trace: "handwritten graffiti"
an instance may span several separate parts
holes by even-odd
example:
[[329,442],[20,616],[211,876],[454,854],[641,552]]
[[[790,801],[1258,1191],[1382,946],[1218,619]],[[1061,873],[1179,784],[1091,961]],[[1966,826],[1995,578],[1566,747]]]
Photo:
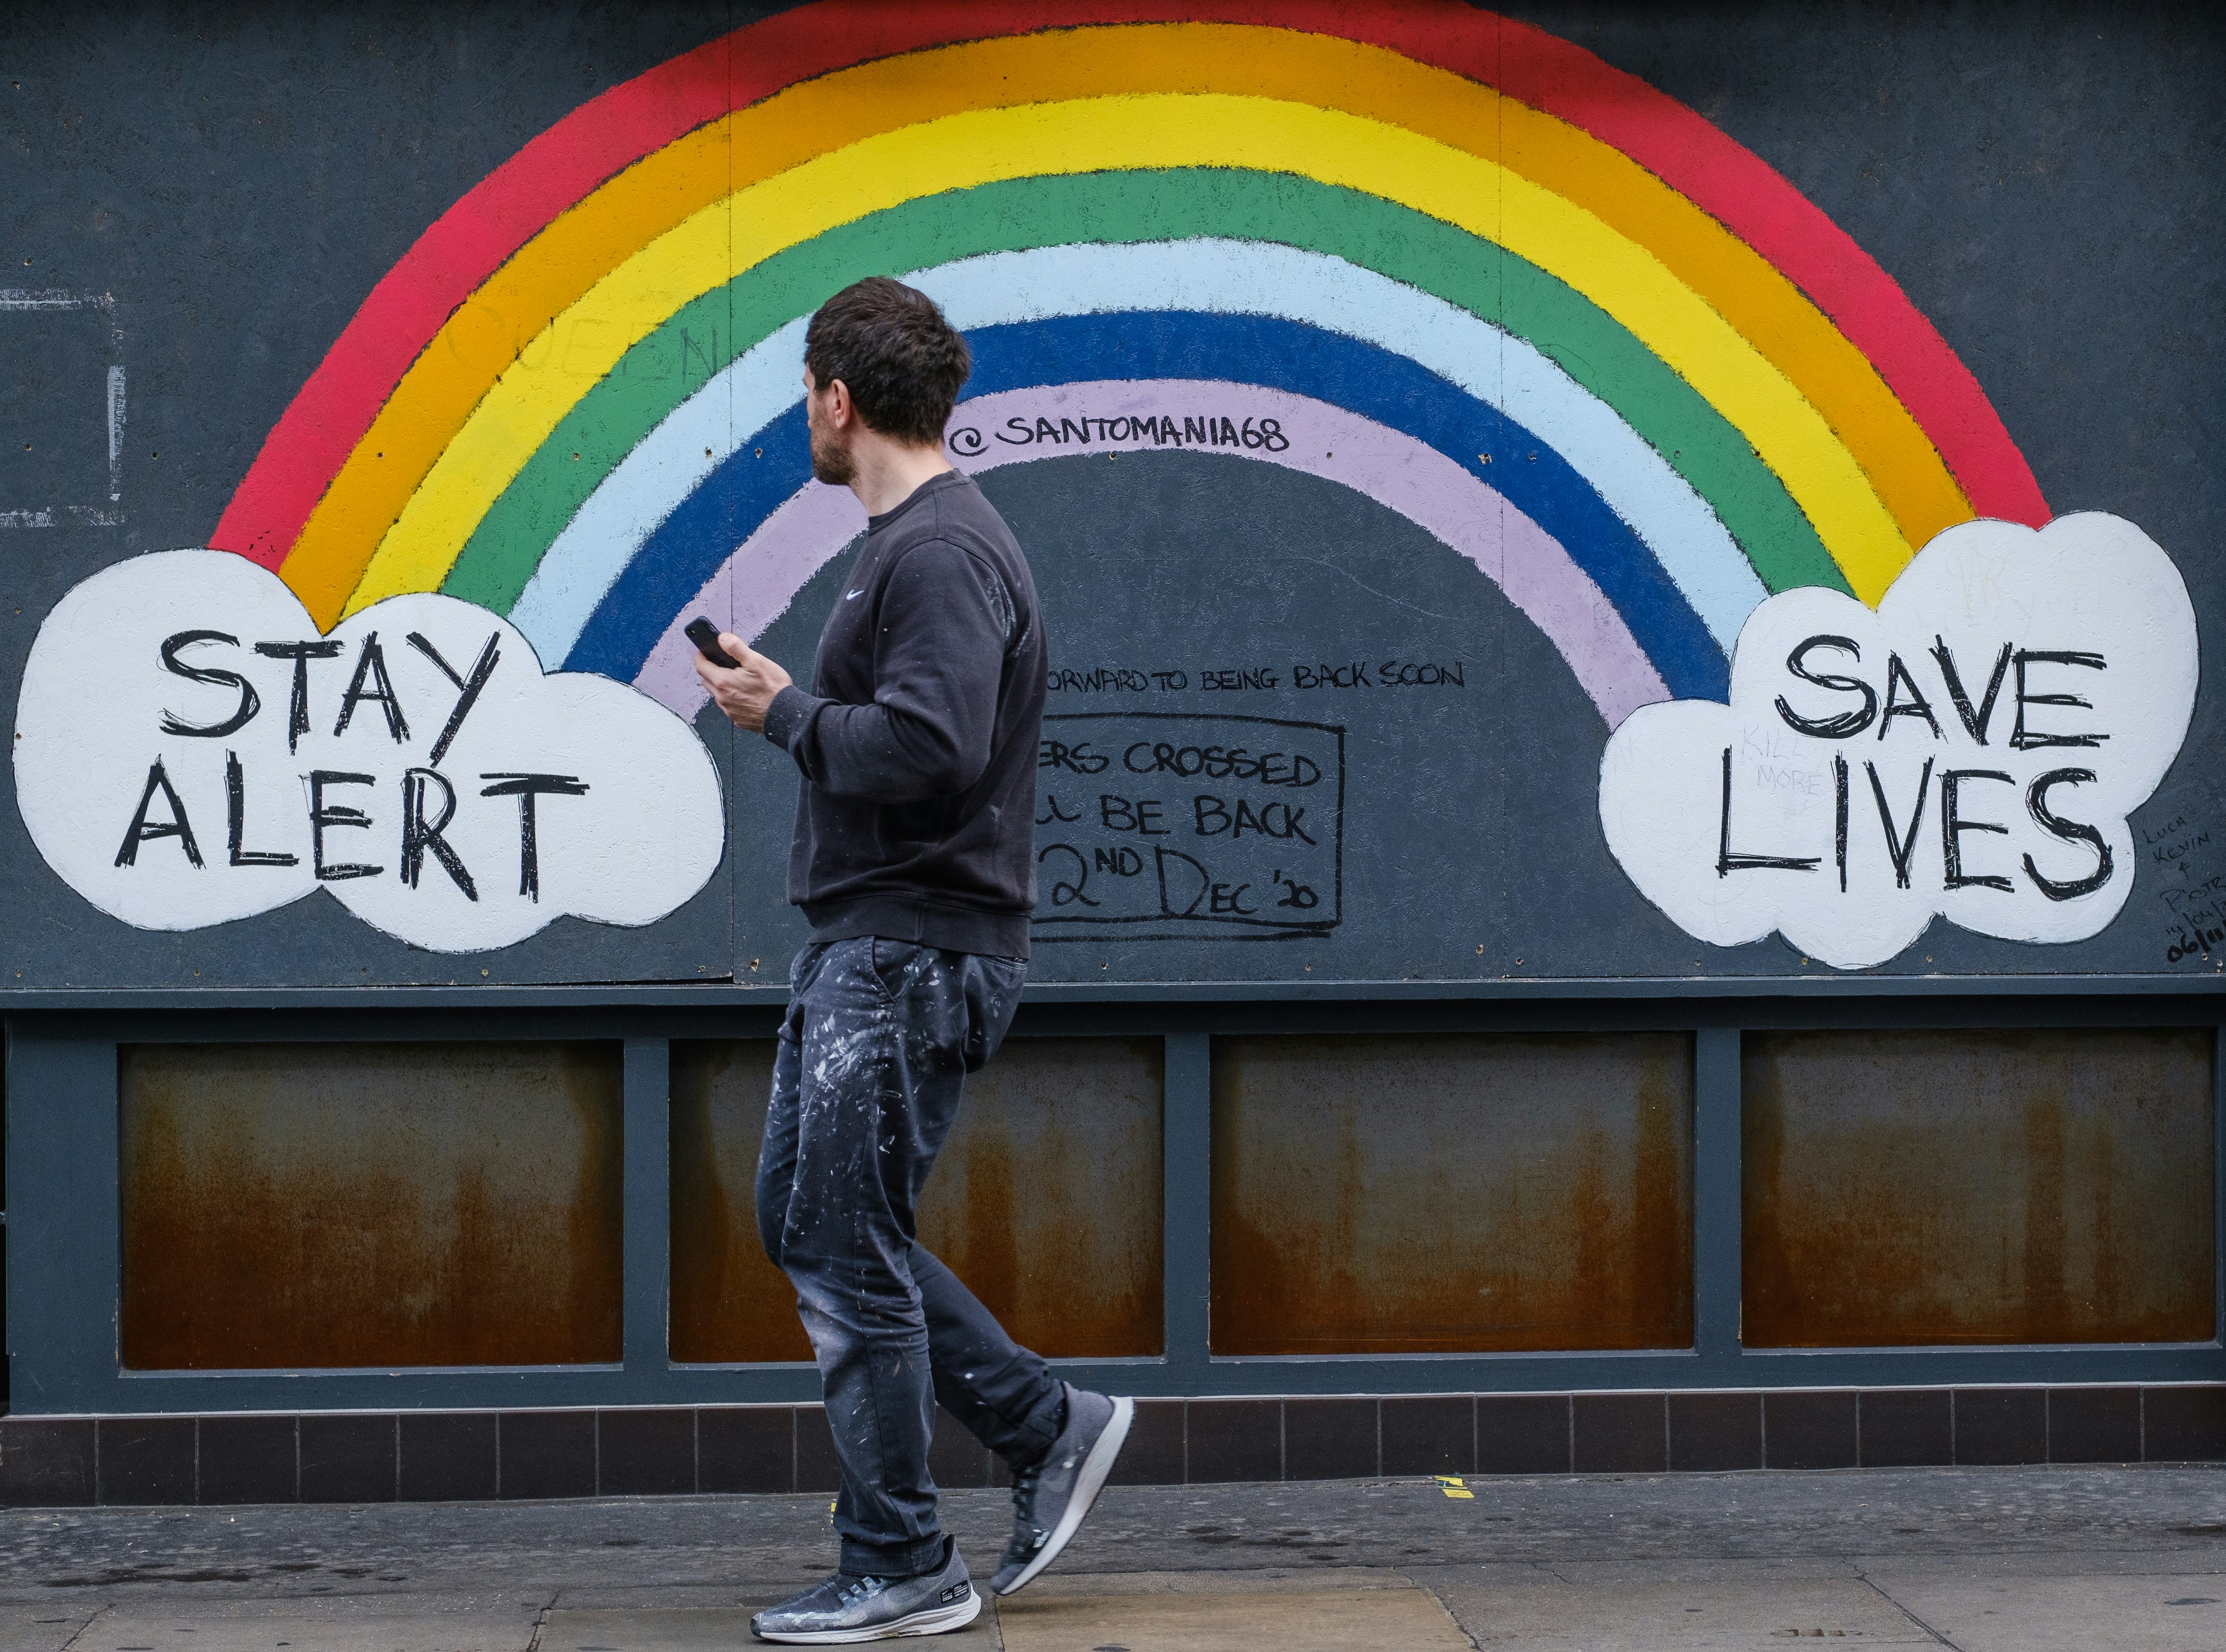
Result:
[[80,584],[43,623],[25,674],[14,748],[18,805],[41,855],[93,905],[140,928],[185,931],[254,915],[325,888],[372,925],[433,951],[474,951],[513,944],[566,914],[633,926],[660,919],[702,886],[720,861],[724,838],[717,774],[694,730],[645,696],[600,677],[544,673],[525,638],[486,610],[442,596],[417,594],[377,604],[321,637],[297,598],[270,572],[229,554],[186,550],[129,559]]
[[1968,524],[1941,534],[1908,566],[1873,613],[1848,596],[1813,587],[1779,594],[1759,607],[1741,632],[1729,704],[1683,701],[1641,708],[1612,735],[1601,769],[1600,813],[1612,849],[1644,893],[1696,937],[1731,945],[1778,931],[1805,954],[1844,969],[1879,963],[1914,942],[1936,915],[2000,939],[2064,943],[2096,935],[2122,910],[2140,865],[2127,816],[2151,795],[2178,753],[2191,711],[2198,668],[2194,616],[2181,578],[2163,551],[2127,522],[2092,513],[2062,518],[2040,532],[2003,523]]
[[1323,932],[1340,923],[1344,730],[1330,726],[1256,718],[1137,713],[1048,716],[1039,753],[1038,929],[1110,924],[1140,926],[1145,939],[1250,931],[1258,934]]

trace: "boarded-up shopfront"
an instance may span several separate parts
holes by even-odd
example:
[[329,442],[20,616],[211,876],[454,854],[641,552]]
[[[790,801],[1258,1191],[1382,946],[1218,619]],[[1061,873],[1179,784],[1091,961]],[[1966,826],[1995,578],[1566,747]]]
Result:
[[[0,22],[7,270],[0,275],[0,670],[16,698],[10,807],[0,810],[0,1013],[6,1014],[6,1393],[0,1496],[29,1503],[510,1496],[822,1488],[835,1471],[792,1292],[760,1250],[750,1186],[798,916],[784,901],[794,767],[705,704],[680,627],[703,613],[802,674],[865,524],[850,493],[811,481],[799,396],[804,319],[848,281],[894,273],[941,302],[976,357],[946,439],[1027,549],[1051,632],[1031,988],[1007,1050],[974,1081],[921,1216],[922,1239],[1075,1381],[1142,1397],[1134,1479],[2226,1458],[2217,1045],[2226,972],[2226,703],[2200,664],[2226,620],[2218,469],[2223,33],[2196,10],[1538,8],[1503,15],[1450,3],[817,4],[787,8],[48,10]],[[993,1466],[946,1419],[938,1477],[981,1485]]]

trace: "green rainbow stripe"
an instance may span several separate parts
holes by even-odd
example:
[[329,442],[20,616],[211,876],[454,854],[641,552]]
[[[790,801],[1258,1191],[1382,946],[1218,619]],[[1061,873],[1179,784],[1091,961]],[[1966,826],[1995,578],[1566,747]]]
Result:
[[1806,518],[1746,438],[1676,373],[1600,308],[1529,262],[1428,216],[1373,196],[1295,176],[1212,168],[1030,177],[925,197],[860,219],[780,253],[677,310],[570,410],[480,520],[440,589],[506,614],[552,542],[593,490],[667,415],[744,352],[862,275],[908,271],[979,254],[1081,243],[1148,242],[1209,236],[1272,242],[1333,256],[1417,288],[1529,341],[1618,413],[1710,503],[1771,592],[1807,584],[1849,588]]

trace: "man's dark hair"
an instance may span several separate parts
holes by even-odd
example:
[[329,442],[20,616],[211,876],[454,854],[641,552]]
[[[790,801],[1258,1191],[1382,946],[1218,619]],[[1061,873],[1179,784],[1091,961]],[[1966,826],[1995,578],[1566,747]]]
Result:
[[927,295],[884,276],[853,283],[824,303],[808,323],[804,359],[818,388],[841,379],[868,428],[893,440],[913,446],[939,446],[955,400],[970,372],[970,353],[964,339]]

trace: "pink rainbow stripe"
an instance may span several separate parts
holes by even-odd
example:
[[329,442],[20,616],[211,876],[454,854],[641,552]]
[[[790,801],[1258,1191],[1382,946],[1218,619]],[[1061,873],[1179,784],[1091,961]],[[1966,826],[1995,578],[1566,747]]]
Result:
[[[1404,435],[1321,401],[1246,385],[1246,405],[1278,420],[1291,441],[1286,451],[1212,449],[1329,480],[1361,492],[1413,521],[1476,565],[1553,642],[1611,729],[1639,706],[1669,699],[1668,689],[1618,613],[1560,544],[1498,492],[1442,454]],[[815,573],[866,530],[864,512],[849,490],[811,483],[770,514],[667,627],[634,680],[634,686],[690,720],[708,698],[692,666],[695,651],[679,629],[696,613],[709,613],[731,633],[754,641],[787,607]],[[1099,381],[1006,391],[961,403],[952,425],[995,432],[1009,418],[1144,419],[1192,411],[1229,387],[1205,380]],[[951,454],[956,464],[972,473],[1047,455],[1037,446],[1005,446],[992,438],[983,453]],[[1139,445],[1134,440],[1053,448],[1054,453],[1120,451]]]

